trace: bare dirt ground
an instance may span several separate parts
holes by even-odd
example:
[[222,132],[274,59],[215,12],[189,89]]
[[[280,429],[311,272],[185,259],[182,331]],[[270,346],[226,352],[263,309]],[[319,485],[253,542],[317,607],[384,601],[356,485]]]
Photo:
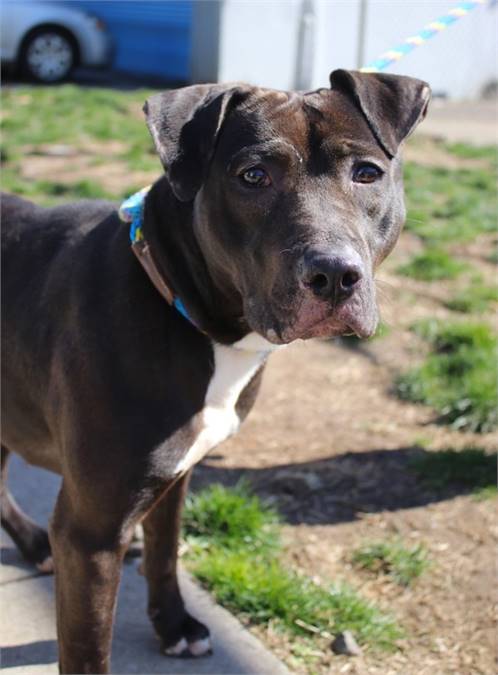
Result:
[[[407,465],[411,457],[424,451],[421,446],[437,449],[477,446],[492,450],[497,444],[497,436],[465,433],[438,424],[432,409],[398,400],[392,392],[394,375],[421,361],[423,345],[407,328],[416,318],[448,316],[440,301],[448,295],[444,284],[430,285],[397,276],[392,272],[417,245],[408,232],[402,236],[399,247],[380,274],[381,309],[390,330],[385,337],[355,346],[343,340],[303,343],[287,347],[270,358],[260,397],[241,433],[220,448],[198,468],[192,487],[215,481],[232,484],[245,475],[259,493],[274,501],[286,522],[285,532],[289,563],[320,581],[346,580],[372,600],[395,615],[408,634],[396,654],[368,654],[356,659],[334,656],[327,647],[309,672],[329,673],[468,674],[495,672],[493,597],[495,590],[495,546],[498,534],[495,516],[496,500],[480,501],[455,489],[440,494],[423,488]],[[352,568],[351,551],[362,543],[400,536],[405,544],[424,543],[432,561],[430,569],[409,589]],[[479,270],[487,276],[493,274],[493,267],[484,261],[489,237],[468,244],[466,253],[480,261]],[[256,630],[284,660],[289,646],[270,628]]]
[[428,115],[421,128],[421,134],[442,138],[454,142],[464,141],[477,145],[492,145],[498,143],[498,101],[497,97],[487,100],[463,101],[433,100],[430,106]]
[[351,664],[351,672],[436,673],[493,673],[493,619],[490,598],[494,588],[494,543],[497,533],[494,502],[478,502],[467,496],[452,495],[439,502],[434,494],[424,491],[407,468],[407,460],[417,452],[416,443],[421,434],[440,447],[458,447],[465,441],[491,445],[492,440],[452,433],[430,423],[431,415],[426,409],[399,402],[389,395],[390,368],[361,353],[351,353],[339,345],[316,344],[293,347],[273,357],[267,373],[262,395],[242,434],[227,444],[199,470],[199,480],[218,480],[231,483],[243,475],[248,477],[260,493],[273,496],[287,521],[288,554],[295,565],[325,581],[343,578],[357,585],[358,573],[351,570],[349,554],[358,544],[396,534],[411,542],[422,542],[428,547],[434,565],[411,591],[365,577],[362,593],[394,612],[410,635],[399,654]]

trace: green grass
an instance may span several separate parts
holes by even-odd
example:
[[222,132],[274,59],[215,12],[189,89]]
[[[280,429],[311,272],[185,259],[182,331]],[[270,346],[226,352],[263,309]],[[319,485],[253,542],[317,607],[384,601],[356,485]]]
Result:
[[183,519],[185,537],[194,537],[198,545],[204,541],[213,546],[234,549],[244,548],[259,552],[279,546],[278,515],[274,510],[263,504],[257,496],[250,494],[247,484],[240,482],[235,488],[230,490],[216,483],[195,495],[189,495],[186,500]]
[[115,194],[105,189],[99,182],[89,179],[79,180],[71,183],[49,180],[33,180],[27,181],[20,178],[16,172],[10,169],[4,169],[2,173],[2,189],[22,197],[33,200],[37,203],[44,206],[50,206],[63,201],[72,201],[82,199],[102,199],[117,200],[128,196],[138,189],[134,187],[124,188],[119,194]]
[[213,594],[220,603],[254,623],[266,623],[272,620],[272,625],[302,640],[304,652],[309,634],[308,627],[325,637],[349,628],[360,642],[373,648],[393,649],[402,632],[392,617],[385,614],[346,585],[321,585],[289,568],[283,560],[278,519],[276,512],[250,493],[246,485],[240,484],[231,489],[216,484],[189,498],[186,505],[184,530],[188,545],[187,563],[190,570]]
[[445,302],[445,306],[454,311],[462,313],[482,313],[488,310],[492,303],[498,302],[498,287],[485,285],[479,280],[472,280],[468,286],[454,295],[452,298]]
[[385,574],[391,577],[400,585],[407,586],[413,583],[429,566],[429,562],[426,549],[422,544],[416,544],[408,547],[398,540],[375,542],[361,547],[354,552],[352,558],[353,564],[361,568],[366,569],[376,574]]
[[471,240],[478,234],[496,232],[496,215],[498,208],[498,195],[496,187],[497,172],[496,167],[451,170],[443,167],[427,167],[407,162],[404,170],[407,210],[406,229],[413,232],[433,247],[450,242]]
[[211,589],[216,599],[227,608],[249,615],[253,623],[264,623],[275,619],[290,632],[298,635],[307,633],[299,623],[303,622],[315,628],[322,633],[337,633],[347,629],[352,631],[360,642],[387,649],[393,648],[395,641],[403,635],[392,619],[381,612],[371,603],[362,598],[350,588],[338,585],[318,586],[311,580],[285,568],[279,560],[253,560],[244,552],[216,550],[198,560],[193,569],[197,577]]
[[454,279],[463,271],[467,268],[467,265],[461,261],[456,259],[444,250],[437,248],[427,248],[425,251],[415,256],[407,263],[399,267],[397,271],[402,275],[425,281],[434,281],[446,279]]
[[489,486],[477,489],[473,491],[473,496],[476,501],[483,501],[495,498],[498,496],[498,485],[489,485]]
[[466,143],[458,142],[452,143],[448,142],[443,144],[446,151],[458,157],[465,159],[481,159],[496,162],[498,161],[498,148],[495,146],[479,146],[471,145]]
[[479,448],[468,448],[460,451],[452,450],[453,449],[426,452],[422,455],[411,460],[410,466],[426,486],[435,490],[440,490],[456,485],[462,486],[470,490],[480,499],[488,498],[496,495],[497,489],[497,454],[490,454]]
[[431,351],[421,366],[399,377],[397,383],[397,392],[402,398],[427,404],[433,407],[442,415],[442,419],[457,428],[483,432],[490,431],[498,426],[498,397],[496,384],[498,379],[497,354],[497,339],[487,324],[471,323],[447,323],[429,320],[417,324],[413,329],[431,344]]
[[[151,92],[144,90],[129,92],[102,89],[82,88],[71,84],[58,87],[27,87],[5,88],[2,98],[2,189],[33,199],[42,204],[52,204],[59,201],[83,198],[108,198],[116,200],[131,192],[130,186],[124,184],[119,192],[109,193],[96,181],[88,180],[63,183],[53,180],[29,180],[22,177],[20,160],[41,145],[68,145],[87,153],[88,143],[92,144],[93,165],[120,162],[130,171],[147,171],[161,173],[161,168],[143,117],[140,112],[140,107]],[[110,153],[107,149],[106,142],[122,142],[122,150],[115,149]],[[67,157],[67,166],[71,168],[71,157]]]
[[140,148],[143,154],[152,149],[152,143],[144,122],[136,111],[150,94],[146,89],[128,92],[99,88],[84,88],[70,84],[57,87],[27,87],[5,88],[2,98],[2,107],[4,118],[2,122],[2,146],[10,157],[17,154],[20,146],[56,143],[61,144],[81,144],[84,149],[85,140],[104,141],[123,140],[129,148],[124,152],[129,153],[131,148]]
[[490,253],[488,255],[486,259],[489,262],[493,264],[498,264],[498,241],[494,241],[492,244],[492,249]]
[[374,335],[367,339],[359,338],[354,334],[342,335],[340,339],[349,346],[354,347],[358,346],[358,345],[367,341],[369,342],[375,340],[380,339],[388,335],[389,335],[391,329],[387,324],[382,321],[380,321],[374,334]]

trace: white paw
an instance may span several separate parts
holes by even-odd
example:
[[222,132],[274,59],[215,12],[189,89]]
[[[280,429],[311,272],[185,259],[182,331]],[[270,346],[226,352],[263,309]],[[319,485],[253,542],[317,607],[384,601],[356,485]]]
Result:
[[200,639],[193,642],[188,642],[188,648],[192,656],[196,657],[205,655],[211,652],[211,642],[209,636],[208,638]]
[[37,563],[36,566],[39,571],[45,574],[50,574],[54,572],[54,564],[52,556],[48,556],[48,557],[44,559],[41,563]]
[[164,649],[164,653],[169,656],[180,656],[188,652],[188,645],[186,639],[183,637],[174,645]]

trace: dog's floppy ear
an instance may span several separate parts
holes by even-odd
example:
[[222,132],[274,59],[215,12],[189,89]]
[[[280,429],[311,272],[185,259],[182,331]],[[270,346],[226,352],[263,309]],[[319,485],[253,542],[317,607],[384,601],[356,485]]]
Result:
[[195,85],[154,95],[147,100],[143,108],[147,124],[175,195],[182,201],[191,201],[201,186],[214,150],[217,136],[228,110],[248,92],[239,87],[218,85]]
[[330,76],[331,89],[340,91],[352,99],[362,112],[368,123],[371,130],[379,144],[390,158],[395,156],[400,144],[414,129],[425,116],[431,94],[430,87],[424,82],[415,78],[379,73],[365,73],[340,69],[332,72]]

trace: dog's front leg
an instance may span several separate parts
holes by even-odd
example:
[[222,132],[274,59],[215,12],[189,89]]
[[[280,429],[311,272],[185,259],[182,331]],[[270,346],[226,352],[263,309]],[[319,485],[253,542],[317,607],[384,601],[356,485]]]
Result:
[[59,668],[61,673],[109,673],[110,655],[113,619],[122,561],[127,544],[121,541],[118,528],[114,535],[97,530],[95,523],[84,521],[76,517],[63,487],[59,495],[51,523],[50,538],[55,566],[57,625],[59,652]]
[[144,535],[144,565],[148,586],[148,611],[156,632],[161,640],[163,653],[172,656],[200,656],[210,652],[209,630],[204,625],[188,614],[184,606],[177,581],[177,552],[181,521],[181,513],[190,473],[177,480],[143,521]]

